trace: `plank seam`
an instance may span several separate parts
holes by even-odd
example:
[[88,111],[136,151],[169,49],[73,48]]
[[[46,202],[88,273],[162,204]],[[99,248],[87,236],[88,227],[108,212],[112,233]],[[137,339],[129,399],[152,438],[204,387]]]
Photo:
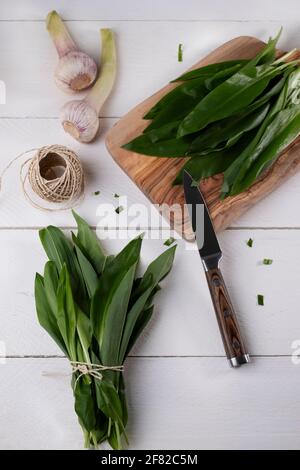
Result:
[[[30,116],[31,115],[23,116],[10,116],[0,115],[0,120],[59,120],[59,116],[34,116],[36,115]],[[121,119],[122,116],[111,116],[101,115],[100,114],[99,119],[105,119],[109,120],[110,119],[114,120]]]
[[[282,19],[217,19],[213,18],[209,19],[198,19],[194,18],[188,19],[131,19],[106,18],[102,18],[96,19],[98,18],[74,19],[64,19],[64,22],[69,23],[89,23],[102,22],[102,23],[107,21],[111,22],[146,23],[167,23],[171,22],[178,23],[256,23],[260,24],[271,23],[281,23]],[[37,19],[16,19],[10,18],[4,19],[0,19],[0,23],[45,23],[45,18]],[[292,20],[285,20],[285,23],[294,21]]]
[[[226,359],[226,356],[220,355],[129,355],[128,358],[133,358],[144,359],[148,358],[161,359],[173,359],[180,358],[184,359],[195,358],[219,358]],[[9,355],[4,358],[7,359],[66,359],[66,357],[62,355]],[[251,354],[250,357],[253,358],[291,358],[294,357],[290,354],[271,354],[267,355],[259,354]]]
[[[262,231],[298,231],[300,230],[300,226],[273,226],[269,227],[249,226],[244,227],[228,227],[223,231],[249,231],[247,230],[257,231],[261,230]],[[89,226],[94,230],[102,230],[108,232],[115,230],[117,231],[121,230],[134,231],[144,231],[146,230],[151,231],[155,231],[160,230],[163,232],[173,230],[169,227],[162,228],[150,227],[136,227],[138,228],[130,227],[123,227],[121,228],[112,226],[108,228],[99,226],[100,227],[93,226]],[[38,226],[0,226],[0,231],[34,231],[39,230],[45,227],[45,224]],[[57,227],[63,230],[73,230],[77,229],[77,226],[69,225],[71,226],[62,226],[57,223]]]

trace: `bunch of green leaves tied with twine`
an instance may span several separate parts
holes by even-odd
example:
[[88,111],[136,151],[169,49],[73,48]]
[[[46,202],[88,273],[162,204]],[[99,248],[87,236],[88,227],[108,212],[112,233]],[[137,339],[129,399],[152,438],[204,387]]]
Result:
[[233,60],[213,64],[189,71],[175,80],[179,85],[173,89],[148,111],[144,118],[153,121],[145,128],[144,133],[126,144],[124,148],[141,154],[162,157],[188,157],[187,161],[175,179],[174,184],[182,184],[183,170],[187,170],[193,177],[195,181],[221,173],[225,173],[221,193],[222,198],[240,193],[248,188],[275,162],[279,155],[300,133],[300,105],[299,101],[300,83],[300,71],[297,60],[291,60],[295,54],[294,50],[276,59],[276,46],[281,30],[274,39],[270,38],[267,44],[252,60]]
[[159,283],[169,272],[172,266],[176,247],[171,247],[150,263],[142,277],[137,277],[137,270],[142,242],[141,236],[131,240],[117,256],[106,256],[102,250],[95,234],[83,219],[73,212],[78,228],[77,236],[72,232],[72,241],[58,228],[51,226],[40,230],[40,239],[49,260],[45,265],[43,276],[36,274],[35,285],[35,296],[38,319],[42,327],[47,331],[70,361],[72,372],[72,385],[75,402],[75,410],[84,434],[85,447],[97,448],[100,443],[107,440],[113,449],[121,449],[127,422],[127,414],[123,373],[123,364],[129,352],[151,317],[153,310],[153,298],[160,288]]

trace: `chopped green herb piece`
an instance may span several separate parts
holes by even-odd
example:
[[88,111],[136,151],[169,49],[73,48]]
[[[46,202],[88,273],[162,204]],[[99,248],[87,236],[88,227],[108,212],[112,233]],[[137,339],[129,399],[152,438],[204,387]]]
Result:
[[99,195],[100,194],[100,190],[98,190],[93,193],[95,195]]
[[178,46],[178,62],[182,62],[183,60],[183,44],[180,43]]
[[175,238],[173,237],[171,237],[165,241],[164,244],[166,246],[170,246],[175,242]]
[[118,215],[119,214],[124,210],[124,207],[122,206],[120,206],[116,208],[115,211]]
[[265,258],[263,261],[263,264],[266,265],[270,265],[274,262],[272,261],[274,260],[270,259]]
[[197,187],[198,189],[199,183],[200,182],[193,180],[191,184],[191,187]]
[[249,238],[248,242],[247,240],[247,245],[250,247],[254,246],[253,245],[253,239]]
[[264,296],[260,294],[258,294],[257,297],[258,305],[263,306],[264,306]]
[[119,194],[115,193],[114,194],[114,198],[119,198],[120,197]]

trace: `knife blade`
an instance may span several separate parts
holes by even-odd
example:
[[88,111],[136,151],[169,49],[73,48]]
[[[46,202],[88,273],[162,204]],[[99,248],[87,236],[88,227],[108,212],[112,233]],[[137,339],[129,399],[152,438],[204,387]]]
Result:
[[205,271],[206,277],[215,311],[218,324],[223,342],[224,347],[229,363],[232,367],[238,367],[243,364],[250,362],[249,354],[247,353],[231,300],[228,293],[219,265],[222,256],[222,252],[213,226],[207,206],[201,192],[191,176],[188,172],[184,171],[183,180],[184,192],[192,227],[194,231],[199,252]]

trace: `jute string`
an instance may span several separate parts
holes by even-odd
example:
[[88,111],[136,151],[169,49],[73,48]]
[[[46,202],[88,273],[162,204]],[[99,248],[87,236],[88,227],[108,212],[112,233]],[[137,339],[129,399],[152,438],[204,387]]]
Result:
[[83,362],[72,361],[70,362],[72,369],[72,375],[78,372],[80,373],[76,380],[75,385],[75,389],[79,379],[83,376],[90,376],[96,379],[101,381],[103,378],[103,374],[100,372],[107,371],[123,372],[124,367],[123,365],[117,366],[104,366],[100,364],[95,364]]
[[[78,205],[84,197],[84,175],[82,165],[78,157],[73,151],[62,145],[51,145],[36,149],[31,149],[20,154],[12,160],[9,163],[4,169],[0,177],[0,192],[1,190],[3,176],[16,160],[30,153],[35,152],[34,156],[28,159],[21,165],[20,172],[20,179],[22,192],[31,205],[36,208],[46,211],[66,210]],[[28,182],[32,190],[37,196],[50,203],[65,203],[63,207],[55,208],[45,207],[33,200],[27,188]],[[57,175],[57,167],[62,170],[61,175]]]

